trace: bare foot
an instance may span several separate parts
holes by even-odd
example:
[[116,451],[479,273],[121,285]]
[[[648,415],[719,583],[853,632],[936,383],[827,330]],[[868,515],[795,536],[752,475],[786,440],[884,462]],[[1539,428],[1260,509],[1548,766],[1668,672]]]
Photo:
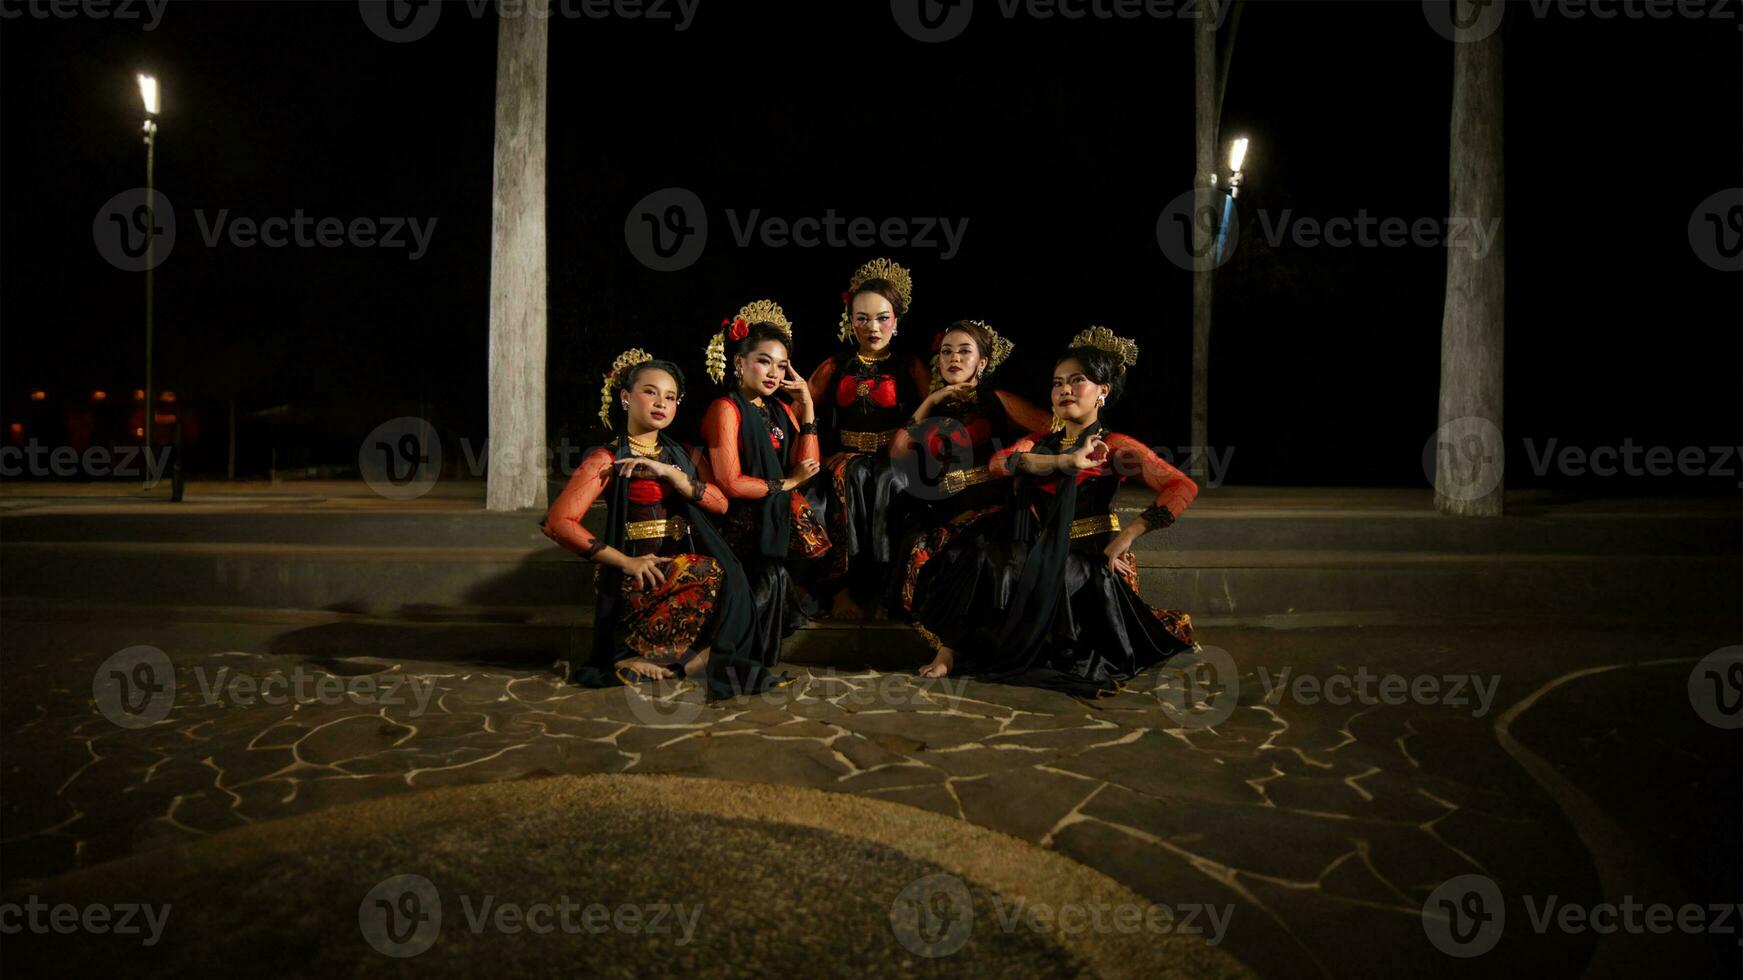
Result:
[[926,678],[944,677],[954,665],[954,652],[948,647],[940,645],[933,661],[919,670],[919,676]]
[[838,620],[860,620],[866,618],[866,611],[853,598],[848,590],[844,589],[835,596],[831,613],[831,617]]
[[650,662],[644,658],[632,658],[616,662],[615,667],[620,676],[627,672],[637,675],[644,678],[657,680],[670,678],[674,676],[673,672],[667,668]]

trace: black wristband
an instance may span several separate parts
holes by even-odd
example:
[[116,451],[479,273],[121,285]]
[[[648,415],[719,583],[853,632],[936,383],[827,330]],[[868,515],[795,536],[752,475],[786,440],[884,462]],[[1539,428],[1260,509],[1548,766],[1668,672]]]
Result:
[[1168,527],[1174,522],[1175,518],[1172,512],[1158,504],[1153,504],[1138,515],[1145,521],[1148,531],[1159,530]]
[[799,431],[799,436],[810,435],[817,435],[817,423],[814,420],[810,422],[804,422],[800,424]]
[[771,479],[766,481],[769,489],[769,494],[772,495],[783,491],[783,481],[779,479]]
[[708,484],[697,476],[692,476],[689,478],[692,485],[693,492],[690,497],[694,501],[699,502],[704,498]]
[[590,561],[594,560],[599,551],[605,547],[605,543],[602,539],[595,537],[590,544],[578,553],[581,557]]
[[1020,467],[1020,459],[1024,455],[1024,451],[1014,451],[1009,454],[1006,463],[1007,467],[1013,476],[1023,472]]

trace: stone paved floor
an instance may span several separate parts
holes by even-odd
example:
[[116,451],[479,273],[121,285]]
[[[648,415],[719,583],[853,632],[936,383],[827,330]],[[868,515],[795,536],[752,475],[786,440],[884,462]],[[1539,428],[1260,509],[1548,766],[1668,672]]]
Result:
[[[856,793],[918,807],[1016,836],[1094,867],[1154,901],[1235,906],[1223,947],[1263,976],[1453,975],[1473,965],[1440,952],[1424,932],[1424,901],[1446,879],[1475,872],[1495,879],[1508,903],[1508,930],[1483,965],[1564,977],[1640,957],[1696,975],[1737,968],[1735,936],[1618,937],[1531,928],[1524,902],[1538,895],[1587,904],[1620,898],[1617,882],[1661,889],[1644,902],[1739,901],[1738,738],[1700,720],[1688,702],[1694,661],[1737,639],[1721,630],[1399,628],[1203,631],[1199,687],[1174,668],[1148,671],[1123,694],[1099,701],[957,679],[921,681],[908,672],[797,667],[801,681],[781,693],[705,707],[685,685],[662,692],[568,688],[495,636],[480,632],[476,655],[375,658],[371,650],[404,649],[410,625],[73,619],[9,611],[0,663],[0,880],[11,889],[71,869],[250,823],[428,787],[573,773],[676,773]],[[107,657],[136,643],[161,647],[173,662],[176,685],[166,718],[149,728],[122,728],[97,711],[92,680]],[[1442,692],[1399,703],[1332,704],[1316,694],[1327,678],[1393,674]],[[309,697],[295,704],[253,702],[235,679],[303,678]],[[1581,799],[1621,834],[1590,838]],[[1531,771],[1530,759],[1546,760],[1552,777]],[[1554,683],[1511,719],[1504,713]],[[1267,694],[1285,668],[1292,685]],[[355,700],[332,694],[344,683],[360,693]],[[1234,670],[1215,674],[1222,651]]]

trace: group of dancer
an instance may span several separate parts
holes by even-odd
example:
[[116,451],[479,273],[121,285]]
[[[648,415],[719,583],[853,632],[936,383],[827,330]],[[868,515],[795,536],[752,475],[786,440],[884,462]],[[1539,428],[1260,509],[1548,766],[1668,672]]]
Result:
[[[1194,644],[1189,614],[1152,607],[1140,597],[1132,545],[1141,535],[1169,526],[1196,497],[1197,484],[1138,441],[1107,428],[1104,417],[1118,401],[1138,346],[1100,326],[1072,337],[1053,366],[1049,411],[987,382],[1014,347],[983,321],[957,320],[935,337],[931,366],[891,346],[912,299],[912,276],[899,264],[880,258],[857,269],[842,297],[841,339],[845,347],[804,377],[793,366],[795,331],[777,303],[758,299],[721,321],[704,350],[707,374],[722,390],[701,421],[705,447],[688,448],[666,433],[687,393],[680,366],[637,349],[619,355],[605,376],[599,417],[617,437],[587,454],[544,519],[547,536],[597,565],[594,641],[590,660],[570,666],[570,680],[594,686],[692,676],[714,696],[753,693],[791,682],[775,669],[783,640],[809,619],[906,618],[935,649],[922,677],[965,671],[988,680],[1045,686],[1089,697],[1110,694],[1139,671]],[[1114,508],[1116,490],[1125,479],[1140,478],[1155,496],[1148,509],[1124,521]],[[601,534],[588,532],[582,518],[603,494],[608,502]]]

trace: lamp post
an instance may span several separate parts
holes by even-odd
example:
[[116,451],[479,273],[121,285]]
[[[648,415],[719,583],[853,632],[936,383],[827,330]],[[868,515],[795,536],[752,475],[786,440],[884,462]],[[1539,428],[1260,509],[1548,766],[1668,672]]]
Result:
[[153,327],[153,287],[155,203],[154,182],[154,156],[157,119],[160,109],[158,85],[155,76],[138,74],[138,83],[146,116],[143,125],[143,141],[146,148],[146,205],[147,211],[146,234],[145,299],[146,358],[144,420],[143,426],[147,481],[149,482],[152,435],[155,418],[152,381]]
[[1229,224],[1235,220],[1234,209],[1234,201],[1237,197],[1244,178],[1242,170],[1249,145],[1249,138],[1241,137],[1234,140],[1229,155],[1229,167],[1231,174],[1228,183],[1228,197],[1224,200],[1222,208],[1222,218],[1218,226],[1215,254],[1217,266],[1225,259]]

